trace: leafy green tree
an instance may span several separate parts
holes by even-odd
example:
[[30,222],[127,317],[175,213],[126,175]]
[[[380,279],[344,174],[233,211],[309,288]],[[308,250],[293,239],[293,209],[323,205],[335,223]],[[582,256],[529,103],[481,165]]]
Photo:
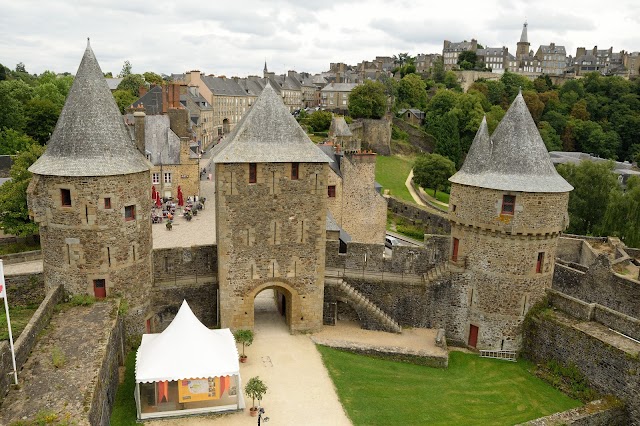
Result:
[[6,70],[4,66],[1,63],[0,66],[0,81],[6,80],[7,78]]
[[141,86],[146,86],[144,79],[141,75],[137,74],[127,74],[123,79],[118,86],[116,90],[125,90],[129,92],[133,96],[137,99],[139,96],[139,90]]
[[104,73],[104,77],[107,78],[113,78],[113,73],[110,71],[106,73]]
[[42,154],[45,148],[37,144],[31,144],[27,150],[23,151],[14,159],[14,163],[10,171],[11,180],[0,186],[0,224],[6,233],[21,236],[29,236],[38,233],[38,225],[30,220],[28,211],[26,193],[27,188],[31,179],[31,173],[27,170]]
[[456,100],[456,104],[452,111],[457,116],[460,144],[463,153],[466,153],[468,150],[479,127],[485,113],[482,104],[485,99],[481,93],[477,92],[468,92],[459,94]]
[[487,97],[488,101],[493,105],[498,105],[502,107],[506,110],[509,106],[505,84],[501,81],[495,81],[491,80],[485,82],[488,90]]
[[131,74],[132,74],[132,67],[131,63],[127,60],[125,60],[121,71],[118,75],[119,78],[123,78]]
[[458,168],[462,163],[462,151],[460,141],[460,134],[458,126],[458,120],[456,112],[452,110],[443,115],[438,115],[431,112],[426,114],[426,124],[425,129],[436,141],[434,152],[448,158],[455,163]]
[[385,87],[382,83],[375,81],[367,80],[364,84],[356,86],[351,92],[349,96],[349,114],[354,118],[380,118],[385,114],[387,107],[387,97],[385,94]]
[[0,85],[6,89],[10,95],[12,97],[21,103],[24,104],[33,98],[34,94],[34,90],[32,86],[21,80],[17,79],[3,81]]
[[16,72],[20,72],[25,73],[27,72],[25,66],[23,62],[20,62],[16,65],[15,70]]
[[469,51],[464,51],[459,54],[457,62],[461,69],[466,70],[476,69],[477,65],[478,58],[476,52],[468,50]]
[[612,172],[613,168],[613,162],[600,162],[582,161],[579,165],[569,164],[562,164],[557,167],[558,171],[574,188],[569,197],[569,211],[570,221],[569,232],[584,235],[592,235],[601,229],[610,196],[613,192],[619,189],[617,178]]
[[434,96],[430,99],[427,105],[427,112],[433,113],[435,115],[442,115],[448,112],[453,109],[456,105],[458,100],[458,94],[452,91],[446,90],[438,90]]
[[113,92],[114,99],[115,99],[121,113],[124,114],[127,110],[139,97],[132,95],[130,91],[126,90],[117,90]]
[[22,102],[13,97],[8,85],[4,84],[9,80],[0,81],[0,129],[7,128],[18,130],[20,131],[24,129],[25,124],[24,109]]
[[419,185],[424,188],[434,188],[434,198],[439,190],[443,190],[448,187],[448,178],[452,176],[456,171],[455,164],[450,159],[437,154],[426,154],[418,157],[415,162],[413,169],[414,175],[413,180]]
[[143,76],[146,82],[150,84],[162,85],[163,81],[163,78],[159,75],[153,72],[144,72]]
[[62,105],[57,105],[48,99],[41,99],[37,98],[29,101],[25,107],[26,125],[25,132],[34,139],[43,145],[48,141],[55,127],[62,108]]
[[396,101],[399,107],[413,108],[412,107],[423,109],[426,107],[427,101],[426,85],[423,79],[416,74],[410,74],[403,77],[398,86],[398,95]]
[[32,138],[16,130],[6,128],[8,129],[0,130],[0,155],[13,155],[26,150],[35,142]]
[[456,73],[452,71],[447,71],[445,74],[444,79],[444,83],[446,88],[453,89],[457,91],[462,91],[462,89],[458,81],[458,79]]
[[538,76],[533,82],[534,87],[537,92],[540,93],[546,92],[552,89],[553,85],[551,80],[549,76],[545,74],[545,75]]
[[63,107],[66,97],[59,90],[58,86],[51,82],[46,82],[48,83],[40,84],[34,88],[34,99],[45,99],[50,101],[54,104],[60,106],[61,109]]
[[321,132],[329,130],[333,116],[331,112],[327,111],[316,111],[311,114],[307,120],[308,124],[312,127],[315,132]]
[[590,115],[587,109],[587,101],[583,99],[574,104],[571,110],[570,115],[577,119],[586,121],[590,120]]
[[538,129],[548,151],[558,151],[562,149],[562,142],[559,136],[552,125],[545,121],[541,121],[538,125]]
[[525,76],[507,71],[505,71],[501,77],[500,80],[504,85],[507,98],[509,103],[514,99],[520,90],[524,91],[533,89],[533,83],[527,78]]
[[445,81],[445,72],[444,68],[443,61],[441,58],[440,60],[436,60],[433,64],[431,70],[431,76],[436,83],[444,83]]
[[526,90],[521,93],[525,101],[534,121],[534,122],[538,123],[543,113],[545,105],[540,99],[536,91],[532,90]]
[[640,247],[640,179],[637,175],[629,177],[625,191],[615,190],[610,195],[610,199],[605,212],[600,231],[601,235],[618,237],[627,245],[631,247]]

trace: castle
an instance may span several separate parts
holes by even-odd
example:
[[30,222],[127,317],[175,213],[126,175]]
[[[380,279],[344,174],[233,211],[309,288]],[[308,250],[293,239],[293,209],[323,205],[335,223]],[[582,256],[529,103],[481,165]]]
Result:
[[[336,121],[332,132],[339,147],[318,147],[308,138],[269,83],[252,107],[214,153],[216,193],[217,278],[208,291],[219,291],[219,299],[206,309],[215,309],[215,323],[232,329],[253,328],[253,299],[263,289],[274,288],[278,306],[292,332],[317,330],[322,324],[334,322],[338,311],[326,308],[337,303],[360,307],[343,294],[348,278],[340,288],[325,279],[326,268],[368,268],[393,263],[408,273],[446,271],[431,275],[420,303],[402,305],[402,296],[396,302],[405,312],[370,309],[356,314],[366,327],[388,329],[382,322],[390,322],[392,331],[400,331],[400,326],[444,328],[450,340],[482,349],[519,349],[523,317],[551,285],[558,236],[567,225],[568,192],[572,189],[555,171],[522,96],[518,95],[491,138],[483,120],[462,169],[450,179],[452,183],[449,217],[452,234],[413,252],[395,250],[391,259],[384,259],[382,199],[369,184],[354,185],[347,175],[365,175],[372,181],[376,155],[360,151],[357,141],[352,141],[345,122]],[[151,166],[132,140],[103,79],[93,51],[88,45],[71,91],[45,154],[30,169],[35,176],[28,190],[30,210],[41,228],[45,283],[51,289],[62,283],[69,294],[118,295],[125,297],[132,309],[127,317],[128,331],[138,334],[159,323],[152,269],[150,210]],[[345,175],[340,193],[347,191],[362,204],[336,203],[334,182],[342,171]],[[355,237],[348,245],[331,236],[335,226]],[[371,305],[384,294],[369,294]]]

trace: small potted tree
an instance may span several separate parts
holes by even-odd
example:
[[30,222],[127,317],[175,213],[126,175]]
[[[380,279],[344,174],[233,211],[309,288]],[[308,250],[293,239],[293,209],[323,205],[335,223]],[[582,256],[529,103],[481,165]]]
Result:
[[262,398],[267,391],[267,387],[264,383],[259,377],[260,376],[256,376],[249,379],[245,386],[245,392],[247,396],[252,398],[252,407],[250,408],[250,412],[251,416],[257,416],[259,408],[260,407],[255,405],[255,401],[257,398],[259,405]]
[[245,354],[245,346],[250,346],[253,341],[254,335],[252,331],[247,329],[240,329],[242,330],[237,330],[234,334],[235,339],[237,343],[242,343],[242,353],[240,356],[240,362],[245,363],[247,358]]

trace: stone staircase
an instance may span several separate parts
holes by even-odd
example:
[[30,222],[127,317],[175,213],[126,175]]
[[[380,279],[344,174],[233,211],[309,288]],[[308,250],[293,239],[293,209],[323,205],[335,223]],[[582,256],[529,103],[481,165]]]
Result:
[[424,282],[427,283],[435,281],[451,272],[450,267],[450,263],[448,260],[440,263],[436,265],[430,270],[423,274]]
[[334,285],[355,304],[356,307],[363,310],[372,317],[382,326],[385,331],[396,333],[401,333],[402,329],[400,325],[365,296],[357,290],[348,284],[341,278],[326,278],[324,283]]

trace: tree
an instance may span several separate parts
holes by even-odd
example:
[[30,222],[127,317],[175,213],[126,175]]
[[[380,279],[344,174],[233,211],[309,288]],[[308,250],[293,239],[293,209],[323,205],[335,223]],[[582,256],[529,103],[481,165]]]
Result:
[[534,122],[538,123],[543,113],[545,105],[540,99],[536,91],[532,90],[525,90],[522,94],[524,100],[534,120]]
[[478,58],[476,52],[468,50],[460,53],[458,57],[457,63],[460,67],[460,68],[464,70],[468,70],[475,69],[477,65]]
[[247,396],[252,398],[252,405],[251,410],[255,411],[257,408],[255,404],[255,400],[258,399],[259,403],[264,395],[268,389],[267,387],[261,379],[260,380],[258,375],[248,380],[245,386],[245,392]]
[[524,76],[514,73],[507,71],[505,71],[500,79],[500,80],[504,85],[507,97],[509,104],[514,99],[520,90],[528,90],[533,89],[533,83],[529,79]]
[[550,123],[545,121],[541,121],[538,126],[539,131],[542,138],[548,151],[558,151],[562,149],[562,142],[560,137]]
[[380,118],[385,114],[387,107],[387,98],[385,94],[385,87],[382,83],[375,81],[368,80],[363,84],[355,87],[351,92],[349,96],[349,114],[354,118],[372,118],[376,119]]
[[121,71],[118,75],[119,78],[123,78],[131,74],[132,74],[132,67],[129,61],[127,60],[125,60]]
[[572,108],[570,115],[575,118],[586,121],[590,119],[590,115],[587,109],[587,101],[583,99],[575,103]]
[[632,176],[628,179],[625,191],[616,190],[611,193],[609,202],[606,209],[600,231],[601,235],[618,237],[627,245],[631,247],[640,247],[640,178],[637,176]]
[[137,74],[129,74],[124,77],[122,81],[118,84],[117,90],[125,90],[129,92],[133,96],[137,98],[139,97],[139,93],[140,87],[146,85],[144,79],[141,75]]
[[419,185],[424,188],[434,188],[434,198],[437,194],[437,190],[444,189],[448,186],[448,180],[456,171],[455,165],[450,159],[437,154],[426,154],[418,157],[415,162],[413,169],[414,175],[413,180]]
[[25,132],[30,136],[43,145],[48,141],[55,128],[58,118],[61,112],[62,106],[55,104],[48,99],[40,99],[36,98],[31,100],[26,104],[25,109],[26,123]]
[[444,60],[440,59],[433,62],[433,63],[431,71],[431,76],[436,83],[444,83],[445,79],[445,73],[444,68],[443,61]]
[[457,91],[462,91],[460,84],[459,84],[457,76],[455,72],[451,71],[447,71],[445,74],[444,79],[444,83],[446,87],[446,88],[453,89]]
[[16,157],[10,171],[11,180],[4,183],[0,188],[0,223],[3,229],[6,233],[20,236],[29,236],[38,233],[38,225],[30,220],[28,210],[26,192],[28,186],[32,175],[27,169],[41,156],[44,151],[44,147],[34,143]]
[[8,128],[21,131],[25,125],[24,108],[22,103],[13,97],[6,83],[9,81],[0,81],[0,129]]
[[456,112],[452,110],[443,115],[437,115],[432,112],[427,113],[425,130],[434,138],[436,142],[434,152],[448,158],[455,163],[458,168],[462,163],[462,152],[460,142],[460,136]]
[[6,71],[5,67],[1,64],[0,65],[0,81],[2,81],[7,79],[6,75]]
[[327,111],[316,111],[311,114],[307,120],[309,125],[312,127],[315,132],[323,132],[329,130],[333,116],[331,112]]
[[28,150],[31,145],[36,142],[30,137],[20,132],[13,129],[0,130],[0,155],[14,155],[20,152]]
[[159,75],[153,72],[145,72],[143,75],[145,81],[150,84],[162,85],[163,81],[163,78]]
[[15,70],[16,72],[20,72],[25,73],[27,72],[25,66],[23,62],[20,62],[16,65]]
[[579,165],[569,164],[562,164],[557,167],[558,171],[574,188],[569,197],[569,211],[570,221],[569,232],[584,235],[592,235],[601,228],[605,212],[609,203],[609,198],[612,193],[619,189],[616,176],[612,173],[613,167],[613,162],[603,162],[597,163],[589,161],[582,161]]
[[127,90],[117,90],[113,92],[114,99],[115,99],[121,113],[124,114],[127,110],[139,97],[133,95]]
[[240,329],[235,332],[234,335],[236,342],[242,344],[242,351],[241,358],[246,358],[245,351],[245,346],[249,346],[253,343],[254,335],[252,330],[246,329]]
[[426,85],[423,79],[419,76],[415,74],[410,74],[401,79],[398,88],[397,106],[404,107],[410,108],[413,107],[423,109],[426,107],[427,101]]

